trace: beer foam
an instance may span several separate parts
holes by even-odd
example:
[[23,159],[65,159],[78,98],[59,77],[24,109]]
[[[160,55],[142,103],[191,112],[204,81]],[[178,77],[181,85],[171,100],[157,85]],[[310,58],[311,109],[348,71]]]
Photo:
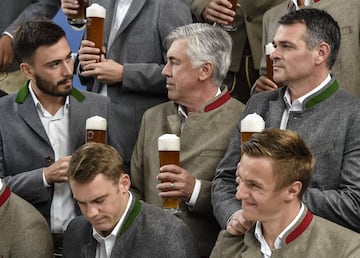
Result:
[[275,48],[272,42],[271,42],[267,44],[266,43],[265,50],[266,55],[271,55],[275,50]]
[[255,113],[251,114],[249,114],[242,120],[241,121],[241,132],[261,132],[265,127],[265,122],[262,117]]
[[162,134],[158,139],[158,150],[161,151],[180,151],[180,139],[177,135],[173,134]]
[[95,116],[88,118],[86,121],[86,129],[101,130],[102,130],[106,131],[107,127],[107,123],[106,119],[100,116]]
[[106,14],[106,9],[102,6],[96,3],[94,3],[90,5],[90,6],[86,8],[86,17],[94,17],[105,18]]

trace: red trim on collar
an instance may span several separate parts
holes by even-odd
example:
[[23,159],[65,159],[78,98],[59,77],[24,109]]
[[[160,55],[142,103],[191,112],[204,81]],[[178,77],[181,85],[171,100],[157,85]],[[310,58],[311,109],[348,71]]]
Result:
[[320,0],[314,0],[314,3],[320,2]]
[[219,98],[205,107],[204,110],[206,112],[212,111],[213,110],[219,107],[225,103],[232,98],[229,92],[227,91],[224,95]]
[[0,208],[3,205],[10,196],[11,192],[9,188],[7,187],[6,186],[3,192],[0,196]]
[[313,215],[308,209],[307,213],[302,221],[294,231],[289,234],[285,240],[286,244],[290,243],[291,242],[297,238],[299,236],[307,229],[311,222],[313,218]]

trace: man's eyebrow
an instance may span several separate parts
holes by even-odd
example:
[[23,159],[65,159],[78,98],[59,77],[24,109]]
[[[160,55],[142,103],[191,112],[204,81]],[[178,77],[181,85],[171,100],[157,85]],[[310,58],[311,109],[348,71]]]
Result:
[[[108,194],[104,194],[102,195],[97,197],[89,201],[86,201],[89,203],[96,202],[97,200],[105,198]],[[87,203],[83,201],[78,200],[74,197],[73,199],[77,202],[80,203]]]
[[[50,65],[50,64],[62,61],[64,59],[56,59],[52,60],[46,63],[46,65]],[[72,56],[72,52],[70,49],[70,51],[66,56],[66,58],[68,58]]]

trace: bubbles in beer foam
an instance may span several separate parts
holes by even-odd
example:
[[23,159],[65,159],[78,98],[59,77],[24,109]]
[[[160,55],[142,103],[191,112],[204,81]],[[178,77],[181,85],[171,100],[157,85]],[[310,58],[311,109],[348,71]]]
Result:
[[275,48],[272,42],[271,42],[267,44],[266,43],[265,50],[266,55],[271,55],[275,50]]
[[86,17],[94,17],[105,18],[106,14],[106,9],[102,6],[96,3],[94,3],[90,5],[90,6],[86,8]]
[[261,116],[255,113],[251,114],[248,114],[241,122],[241,132],[261,132],[265,127],[265,122]]
[[180,139],[177,135],[173,134],[162,134],[158,139],[158,150],[167,151],[173,150],[174,151],[180,151]]
[[101,130],[102,130],[106,131],[107,127],[107,123],[106,119],[100,116],[95,116],[88,118],[86,121],[86,129]]

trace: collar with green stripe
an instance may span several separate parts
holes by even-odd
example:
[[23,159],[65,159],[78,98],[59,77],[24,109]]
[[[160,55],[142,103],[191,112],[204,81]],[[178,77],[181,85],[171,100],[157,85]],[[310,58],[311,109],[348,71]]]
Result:
[[[29,92],[28,85],[29,81],[27,81],[20,89],[18,92],[16,99],[16,102],[20,104],[23,104],[26,98],[30,95],[30,90]],[[79,90],[74,87],[73,87],[70,95],[80,102],[82,102],[85,98],[85,97]]]
[[332,79],[327,86],[322,89],[314,94],[305,99],[303,103],[303,107],[306,108],[311,108],[320,103],[324,101],[334,94],[339,88],[339,86],[338,82],[334,79]]
[[140,212],[141,211],[141,207],[142,205],[140,201],[134,197],[135,200],[130,208],[129,212],[126,217],[123,224],[120,229],[119,234],[118,232],[117,238],[121,237],[133,223],[136,218]]

